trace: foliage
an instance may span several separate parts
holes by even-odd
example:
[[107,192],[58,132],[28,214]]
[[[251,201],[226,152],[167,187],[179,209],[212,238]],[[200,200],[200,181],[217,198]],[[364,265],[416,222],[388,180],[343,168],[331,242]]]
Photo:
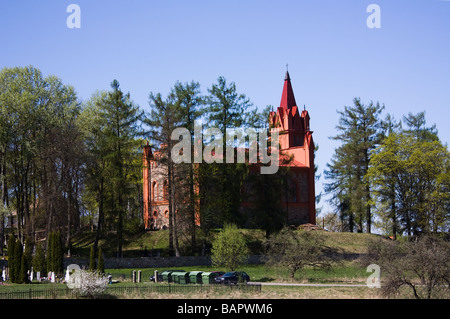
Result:
[[370,233],[373,219],[371,207],[371,196],[369,184],[364,178],[369,168],[370,156],[370,151],[378,145],[382,137],[382,123],[379,118],[380,114],[385,107],[371,102],[367,105],[362,104],[358,97],[353,100],[354,106],[345,106],[343,111],[337,111],[340,115],[339,124],[335,127],[340,133],[332,138],[343,143],[336,150],[324,173],[329,182],[325,186],[325,192],[333,195],[331,202],[337,209],[342,225],[352,232],[356,228],[359,233],[365,230]]
[[18,224],[17,233],[20,240],[24,242],[25,237],[39,229],[45,229],[49,232],[57,227],[65,228],[65,236],[68,246],[70,246],[71,231],[77,228],[77,216],[79,205],[78,192],[83,174],[82,169],[82,158],[83,148],[81,144],[80,135],[75,122],[80,110],[73,87],[63,84],[61,80],[54,76],[43,77],[39,69],[32,66],[25,67],[3,68],[0,73],[0,181],[2,204],[10,207],[16,211]]
[[325,255],[327,248],[324,244],[324,238],[314,231],[296,231],[289,228],[284,228],[280,231],[270,236],[266,243],[267,250],[266,257],[267,259],[266,264],[271,267],[287,268],[290,272],[290,278],[293,279],[297,271],[302,270],[308,266],[317,269],[329,269],[333,261]]
[[412,134],[402,133],[391,133],[374,152],[371,159],[371,166],[367,177],[373,188],[374,199],[377,206],[378,214],[383,222],[385,233],[395,236],[404,233],[410,235],[422,232],[430,232],[447,231],[449,226],[450,191],[450,154],[445,146],[439,140],[421,140]]
[[228,270],[235,270],[239,266],[246,262],[249,253],[245,239],[235,224],[226,224],[220,232],[216,236],[212,244],[211,255],[213,266],[224,267]]
[[62,241],[60,232],[50,232],[47,244],[47,248],[46,259],[47,263],[46,267],[48,272],[55,272],[55,274],[59,274],[63,273],[63,252]]
[[46,265],[45,254],[41,243],[37,243],[35,247],[35,253],[33,257],[32,258],[32,264],[34,271],[39,272],[42,274],[46,274]]

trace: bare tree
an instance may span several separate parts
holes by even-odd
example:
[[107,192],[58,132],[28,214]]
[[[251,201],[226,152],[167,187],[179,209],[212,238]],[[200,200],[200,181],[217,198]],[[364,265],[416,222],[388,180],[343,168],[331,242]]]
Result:
[[317,269],[327,269],[331,267],[332,259],[327,256],[326,252],[328,247],[324,246],[324,240],[316,231],[296,231],[289,228],[284,228],[279,232],[272,235],[266,243],[267,251],[267,258],[266,265],[287,268],[290,272],[290,278],[293,280],[296,272],[303,269],[308,266]]
[[384,295],[389,296],[399,295],[403,291],[405,287],[410,289],[415,298],[419,299],[428,298],[449,298],[450,294],[450,247],[449,243],[440,238],[429,236],[424,236],[413,240],[401,242],[397,241],[375,240],[369,243],[368,254],[365,260],[368,263],[374,263],[380,265],[382,280],[382,291]]

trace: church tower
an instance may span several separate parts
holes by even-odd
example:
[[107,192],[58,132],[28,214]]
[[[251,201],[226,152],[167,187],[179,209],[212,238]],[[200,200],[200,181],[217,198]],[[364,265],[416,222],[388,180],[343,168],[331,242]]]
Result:
[[315,178],[314,155],[314,144],[310,127],[310,118],[305,106],[301,111],[297,105],[293,91],[289,72],[287,71],[285,76],[284,83],[280,105],[277,110],[270,113],[270,125],[279,131],[279,138],[281,158],[293,158],[286,164],[282,164],[280,160],[280,165],[285,165],[290,167],[291,176],[288,182],[289,188],[284,192],[283,197],[284,204],[287,210],[289,223],[296,225],[307,223],[315,224],[316,220],[315,209]]

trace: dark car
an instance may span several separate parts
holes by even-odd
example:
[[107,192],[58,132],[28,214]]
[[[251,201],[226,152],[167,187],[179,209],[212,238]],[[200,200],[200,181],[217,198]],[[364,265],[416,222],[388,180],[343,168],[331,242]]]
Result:
[[250,279],[249,275],[244,272],[233,271],[231,272],[225,273],[224,275],[216,277],[215,280],[216,283],[226,284],[230,284],[245,283],[250,281]]
[[[158,282],[163,282],[163,275],[161,275],[165,272],[171,272],[169,273],[176,272],[184,272],[184,270],[166,270],[159,272],[158,270]],[[155,282],[155,277],[153,274],[150,278],[151,283],[152,282]]]

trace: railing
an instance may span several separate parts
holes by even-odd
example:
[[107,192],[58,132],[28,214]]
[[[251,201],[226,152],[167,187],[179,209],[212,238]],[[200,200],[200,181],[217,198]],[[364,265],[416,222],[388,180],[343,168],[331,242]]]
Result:
[[[141,295],[149,293],[174,294],[195,293],[205,293],[220,292],[225,293],[233,291],[237,291],[245,293],[261,293],[261,284],[240,284],[234,285],[212,284],[182,285],[184,284],[135,284],[133,285],[128,285],[108,286],[104,292],[103,297],[114,295]],[[30,288],[26,290],[16,291],[0,292],[0,299],[47,299],[70,298],[80,298],[76,290],[66,288],[58,288],[36,289]],[[99,298],[103,298],[100,294]]]
[[0,290],[0,299],[54,299],[61,298],[67,296],[72,296],[73,291],[67,287],[63,288],[54,288],[38,289],[34,289],[30,288],[26,290],[13,291],[1,292]]

